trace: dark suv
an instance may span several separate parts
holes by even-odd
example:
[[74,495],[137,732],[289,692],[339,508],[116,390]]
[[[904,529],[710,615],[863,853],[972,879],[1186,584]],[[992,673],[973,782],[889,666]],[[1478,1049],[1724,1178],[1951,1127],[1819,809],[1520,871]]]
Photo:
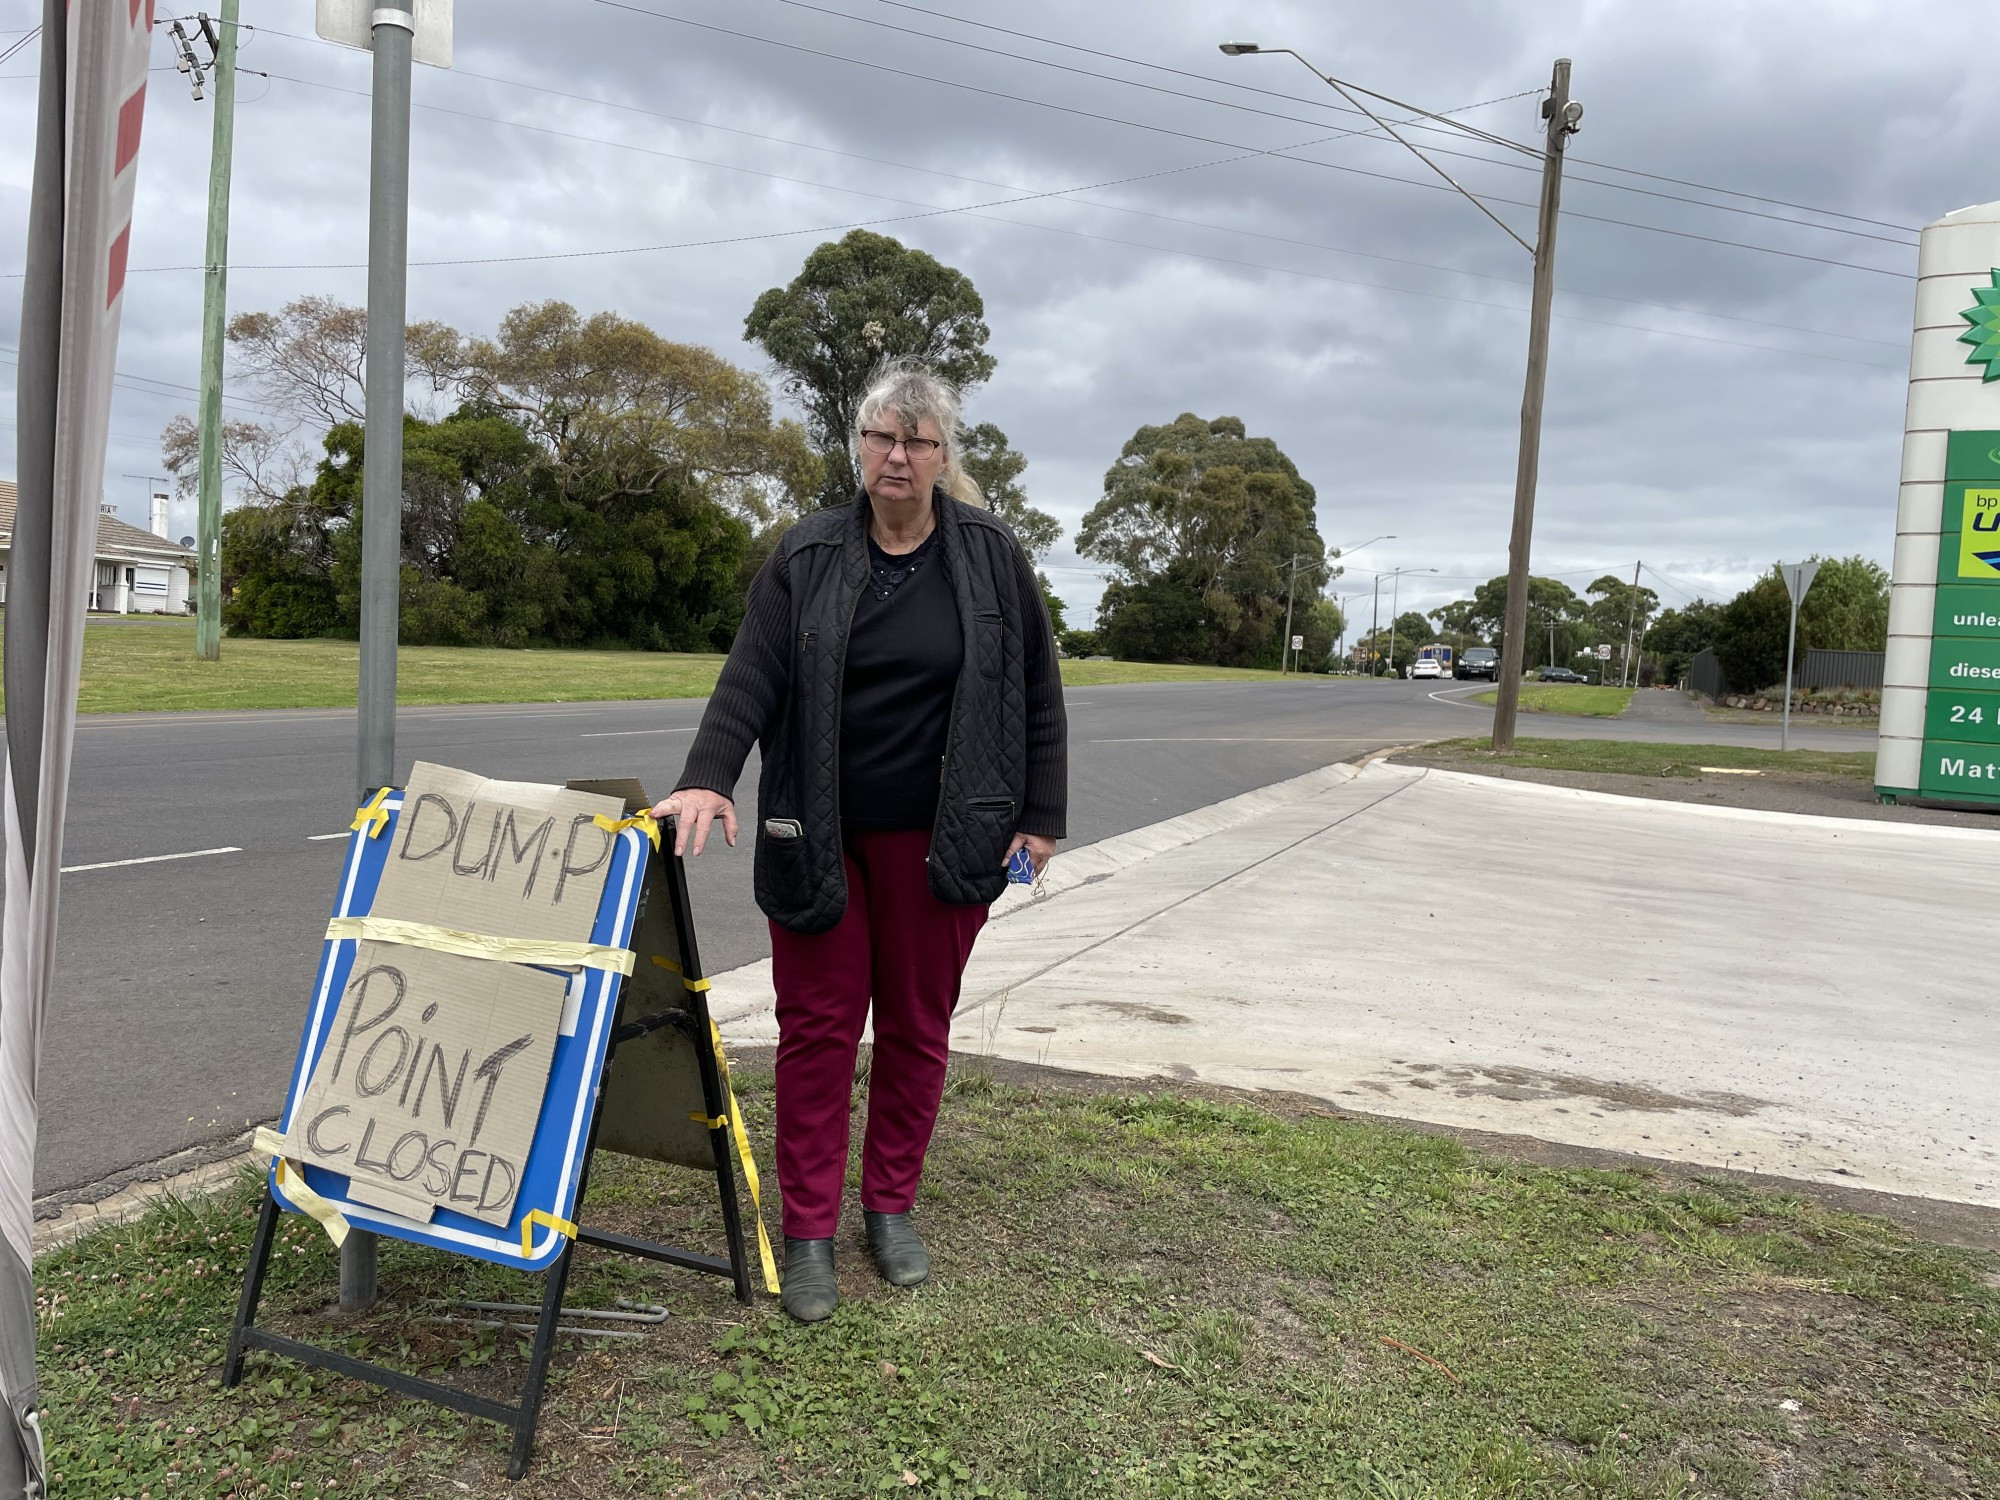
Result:
[[1482,647],[1469,647],[1456,660],[1453,676],[1460,679],[1473,678],[1497,679],[1499,653],[1496,648]]

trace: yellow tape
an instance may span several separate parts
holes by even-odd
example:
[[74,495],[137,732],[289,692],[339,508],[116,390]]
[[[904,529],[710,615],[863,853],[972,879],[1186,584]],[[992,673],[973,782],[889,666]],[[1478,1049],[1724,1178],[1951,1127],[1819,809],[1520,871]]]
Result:
[[551,1228],[565,1237],[574,1240],[579,1230],[574,1222],[562,1219],[544,1210],[534,1209],[529,1211],[522,1221],[521,1230],[522,1258],[527,1259],[533,1256],[532,1242],[534,1225],[540,1224]]
[[721,1117],[690,1116],[707,1124],[711,1129],[720,1128],[725,1121],[732,1127],[746,1182],[752,1199],[761,1259],[768,1291],[773,1295],[780,1294],[781,1284],[771,1243],[762,1214],[760,1180],[734,1091],[725,1050],[718,1028],[710,1020],[711,1044],[729,1104],[729,1115]]
[[699,1112],[692,1112],[687,1116],[693,1122],[702,1124],[712,1130],[722,1128],[729,1124],[731,1116],[727,1114],[715,1116],[709,1116]]
[[599,969],[630,976],[636,957],[629,949],[579,942],[501,937],[388,918],[372,917],[337,917],[330,920],[325,931],[329,938],[371,940],[424,948],[472,958],[553,967]]
[[613,819],[605,815],[597,815],[593,820],[595,825],[615,834],[629,828],[636,828],[643,832],[657,851],[660,846],[660,834],[658,824],[649,812],[642,812],[623,819]]
[[[684,976],[684,971],[679,963],[658,955],[652,955],[650,961],[656,966]],[[710,980],[704,979],[689,980],[683,977],[684,988],[690,991],[708,991],[711,987]]]
[[276,1166],[278,1183],[296,1208],[321,1224],[337,1248],[343,1244],[350,1227],[345,1217],[328,1201],[307,1185],[301,1171],[293,1167],[284,1154],[285,1138],[268,1127],[258,1127],[253,1135],[253,1150],[272,1159]]
[[350,825],[350,831],[358,831],[367,828],[369,838],[377,837],[387,825],[389,813],[385,803],[393,788],[383,787],[378,790],[370,801],[357,811],[354,821]]

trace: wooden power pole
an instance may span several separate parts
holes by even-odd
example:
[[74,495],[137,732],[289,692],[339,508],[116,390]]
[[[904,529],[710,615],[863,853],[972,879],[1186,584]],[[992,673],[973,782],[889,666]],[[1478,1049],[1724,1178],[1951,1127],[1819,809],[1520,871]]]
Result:
[[1493,751],[1503,753],[1513,749],[1524,654],[1532,527],[1538,472],[1564,146],[1580,121],[1582,108],[1570,99],[1571,60],[1556,59],[1550,92],[1542,107],[1546,122],[1546,141],[1534,261],[1529,350],[1522,407],[1502,651],[1491,742]]
[[199,446],[197,492],[196,655],[202,661],[220,660],[220,542],[222,503],[222,395],[226,318],[229,215],[232,167],[239,0],[222,0],[218,27],[203,16],[200,23],[212,48],[214,103],[204,278],[203,336],[199,407]]
[[1642,560],[1635,563],[1632,593],[1628,609],[1628,631],[1625,645],[1624,660],[1621,666],[1621,686],[1627,685],[1628,674],[1630,678],[1629,686],[1638,686],[1637,673],[1631,670],[1641,572],[1644,564]]

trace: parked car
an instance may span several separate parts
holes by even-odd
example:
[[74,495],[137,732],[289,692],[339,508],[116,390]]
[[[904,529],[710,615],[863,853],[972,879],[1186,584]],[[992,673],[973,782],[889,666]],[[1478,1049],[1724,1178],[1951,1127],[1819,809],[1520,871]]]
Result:
[[1539,669],[1538,681],[1546,683],[1559,683],[1582,684],[1588,683],[1589,679],[1569,668],[1558,666],[1550,666]]
[[1424,658],[1416,661],[1406,670],[1406,676],[1411,679],[1440,679],[1445,675],[1440,663],[1434,659]]
[[1488,647],[1470,647],[1460,654],[1456,662],[1453,674],[1455,678],[1484,678],[1490,680],[1496,680],[1499,662],[1499,653],[1497,649]]

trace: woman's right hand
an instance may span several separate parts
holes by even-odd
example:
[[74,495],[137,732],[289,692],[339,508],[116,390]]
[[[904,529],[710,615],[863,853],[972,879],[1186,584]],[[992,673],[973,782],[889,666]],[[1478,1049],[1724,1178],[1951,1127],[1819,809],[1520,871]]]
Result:
[[703,851],[712,824],[719,819],[727,842],[732,848],[736,845],[738,828],[732,799],[702,788],[687,788],[675,793],[651,808],[652,816],[657,819],[677,818],[674,853],[678,857],[691,852],[698,856]]

